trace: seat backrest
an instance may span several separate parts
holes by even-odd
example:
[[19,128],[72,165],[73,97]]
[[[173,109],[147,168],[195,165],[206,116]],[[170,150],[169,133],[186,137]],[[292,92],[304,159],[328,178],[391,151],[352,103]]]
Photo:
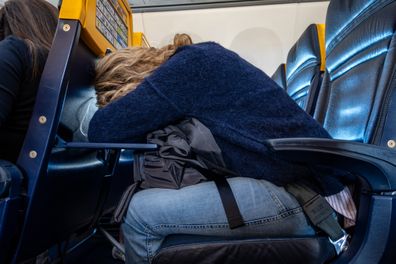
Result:
[[[326,70],[320,91],[314,116],[334,138],[361,142],[395,148],[396,120],[396,48],[396,0],[332,0],[329,5],[326,20]],[[395,230],[394,212],[395,208],[395,195],[379,192],[371,193],[369,186],[360,196],[357,224],[348,251],[342,255],[338,263],[390,263],[390,259],[394,260]]]
[[321,82],[325,61],[324,57],[325,53],[324,46],[324,25],[320,24],[310,24],[290,50],[287,57],[286,66],[286,91],[296,102],[300,106],[308,113],[312,115],[316,104],[317,95]]
[[395,103],[396,83],[395,73],[396,65],[396,37],[395,33],[396,25],[396,0],[380,0],[376,1],[362,0],[332,0],[329,6],[326,21],[326,72],[319,96],[314,117],[329,131],[334,138],[358,141],[394,147],[395,131],[396,107]]
[[[63,0],[56,34],[42,75],[30,124],[17,164],[26,179],[27,203],[19,240],[12,261],[18,263],[35,256],[52,246],[78,234],[86,233],[93,229],[103,211],[110,184],[109,179],[113,172],[103,151],[94,149],[70,149],[59,143],[66,141],[87,142],[87,130],[89,121],[96,109],[95,93],[93,87],[94,64],[97,57],[104,54],[108,48],[114,49],[132,44],[132,20],[128,2],[124,0],[113,1],[93,0]],[[107,17],[114,17],[111,21],[101,22]]]
[[283,89],[286,89],[287,85],[286,84],[286,65],[283,63],[279,65],[279,66],[273,74],[271,78]]

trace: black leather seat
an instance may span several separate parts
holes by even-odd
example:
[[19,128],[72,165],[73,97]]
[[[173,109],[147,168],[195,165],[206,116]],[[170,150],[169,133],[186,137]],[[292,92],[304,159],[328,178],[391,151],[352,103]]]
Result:
[[276,70],[271,77],[282,89],[286,89],[287,85],[286,80],[286,65],[283,63],[279,65],[279,66]]
[[[358,142],[339,140],[307,139],[302,138],[269,140],[268,144],[272,147],[275,155],[288,160],[313,164],[322,164],[348,170],[358,175],[362,186],[359,190],[359,206],[357,224],[348,250],[333,260],[327,244],[320,244],[324,237],[305,238],[308,244],[301,248],[301,238],[256,239],[252,245],[250,240],[238,240],[217,242],[174,244],[168,246],[167,242],[155,258],[155,263],[238,263],[245,258],[251,263],[258,263],[267,261],[271,263],[300,263],[299,254],[303,255],[314,263],[322,263],[326,261],[319,257],[326,251],[327,261],[333,261],[337,263],[392,263],[396,258],[395,246],[396,218],[394,212],[396,208],[396,156],[394,138],[396,108],[396,78],[396,48],[396,1],[384,0],[379,1],[359,0],[332,0],[329,6],[326,21],[327,70],[324,78],[315,112],[315,116],[335,138],[353,140]],[[179,251],[191,252],[192,256]]]
[[295,100],[297,104],[310,114],[313,115],[316,103],[318,92],[321,84],[325,66],[324,24],[311,24],[302,34],[295,44],[292,47],[288,53],[286,63],[279,66],[272,76],[272,79],[281,87],[286,90],[289,95]]
[[286,91],[296,102],[300,106],[308,113],[312,115],[315,107],[318,91],[321,84],[322,76],[324,70],[325,60],[324,56],[325,52],[324,43],[324,25],[318,24],[310,24],[290,50],[287,57],[286,64],[286,82],[287,86]]

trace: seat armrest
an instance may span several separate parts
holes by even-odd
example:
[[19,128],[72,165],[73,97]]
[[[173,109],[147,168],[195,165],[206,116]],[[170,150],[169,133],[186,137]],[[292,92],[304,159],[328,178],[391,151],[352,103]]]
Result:
[[335,168],[342,169],[355,173],[364,178],[368,183],[374,192],[391,192],[396,190],[396,151],[386,148],[369,144],[341,140],[314,138],[286,138],[282,139],[273,139],[266,141],[269,147],[277,157],[291,161],[306,163],[304,164],[331,166]]
[[10,198],[14,198],[20,196],[22,192],[22,183],[23,177],[22,173],[17,166],[8,161],[4,160],[0,160],[0,199],[6,197]]
[[60,148],[68,148],[89,149],[121,149],[142,150],[156,150],[158,145],[154,144],[132,143],[107,143],[85,142],[58,142],[55,147]]

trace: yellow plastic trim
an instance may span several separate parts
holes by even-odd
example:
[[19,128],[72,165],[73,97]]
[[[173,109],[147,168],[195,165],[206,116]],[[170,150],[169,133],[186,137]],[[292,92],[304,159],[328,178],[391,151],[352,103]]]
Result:
[[143,47],[150,47],[150,46],[144,34],[145,33],[139,32],[135,32],[134,31],[133,36],[132,46]]
[[[59,18],[65,20],[78,20],[82,27],[81,38],[94,53],[99,56],[103,56],[108,49],[115,50],[116,48],[100,31],[97,26],[97,0],[63,0]],[[115,12],[120,15],[120,19],[126,24],[127,28],[127,40],[126,42],[127,46],[132,46],[132,37],[133,33],[132,22],[132,12],[127,0],[115,0],[116,4],[114,6],[114,0],[104,0],[105,3],[115,8],[116,6]],[[120,36],[119,29],[117,26],[117,33],[112,33],[116,36]],[[111,19],[107,20],[111,22]]]
[[82,25],[83,25],[85,20],[86,2],[85,0],[75,1],[77,0],[63,0],[59,15],[60,20],[61,19],[66,19],[79,20],[81,24]]
[[325,39],[325,24],[316,24],[318,35],[318,39],[320,47],[321,63],[320,71],[325,71],[326,63],[326,58]]

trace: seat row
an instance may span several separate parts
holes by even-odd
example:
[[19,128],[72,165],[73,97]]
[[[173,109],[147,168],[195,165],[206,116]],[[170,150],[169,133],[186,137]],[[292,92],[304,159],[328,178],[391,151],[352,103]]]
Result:
[[274,73],[272,77],[275,82],[277,82],[279,86],[286,90],[290,97],[294,99],[298,105],[311,115],[313,115],[318,93],[322,80],[325,67],[325,24],[311,24],[302,34],[295,44],[292,47],[288,53],[286,63],[281,64]]
[[[396,156],[395,148],[396,92],[396,0],[331,0],[326,17],[326,64],[316,102],[310,112],[329,132],[335,139],[331,140],[302,138],[268,140],[274,155],[293,161],[309,164],[331,166],[353,172],[359,177],[356,186],[359,207],[357,223],[348,250],[337,257],[333,246],[324,235],[305,237],[250,238],[234,240],[221,238],[217,241],[194,243],[187,237],[169,237],[161,250],[153,259],[153,263],[210,263],[297,263],[301,262],[318,263],[333,261],[339,263],[389,263],[396,258],[394,249],[396,228]],[[0,197],[0,263],[18,263],[30,260],[48,249],[57,245],[66,252],[70,251],[71,241],[88,239],[100,225],[102,216],[112,211],[124,188],[131,180],[133,151],[155,149],[154,145],[111,143],[89,143],[86,138],[87,126],[92,115],[96,110],[92,71],[96,56],[80,36],[88,35],[79,19],[60,18],[53,45],[43,72],[37,97],[37,101],[22,150],[17,163],[0,167],[10,173],[10,183]],[[303,107],[310,106],[312,91],[307,88],[321,80],[320,67],[324,58],[312,59],[310,48],[320,55],[318,47],[302,40],[292,52],[307,51],[301,55],[289,55],[285,70],[286,87]],[[313,40],[312,31],[319,29],[315,24],[306,34]]]
[[[281,65],[274,78],[296,102],[321,123],[334,139],[317,139],[303,138],[275,139],[267,141],[275,155],[284,159],[309,165],[322,165],[349,171],[357,177],[355,184],[356,200],[358,207],[357,222],[348,249],[337,256],[327,238],[319,234],[314,237],[253,238],[189,244],[186,238],[182,244],[169,243],[152,261],[157,264],[164,264],[171,260],[175,262],[203,263],[202,256],[214,263],[298,263],[302,262],[315,263],[333,262],[338,263],[392,263],[396,257],[394,249],[396,228],[396,153],[396,130],[396,0],[331,0],[327,11],[324,42],[322,26],[313,25],[309,27],[289,52],[286,65]],[[228,256],[218,252],[227,252]]]

